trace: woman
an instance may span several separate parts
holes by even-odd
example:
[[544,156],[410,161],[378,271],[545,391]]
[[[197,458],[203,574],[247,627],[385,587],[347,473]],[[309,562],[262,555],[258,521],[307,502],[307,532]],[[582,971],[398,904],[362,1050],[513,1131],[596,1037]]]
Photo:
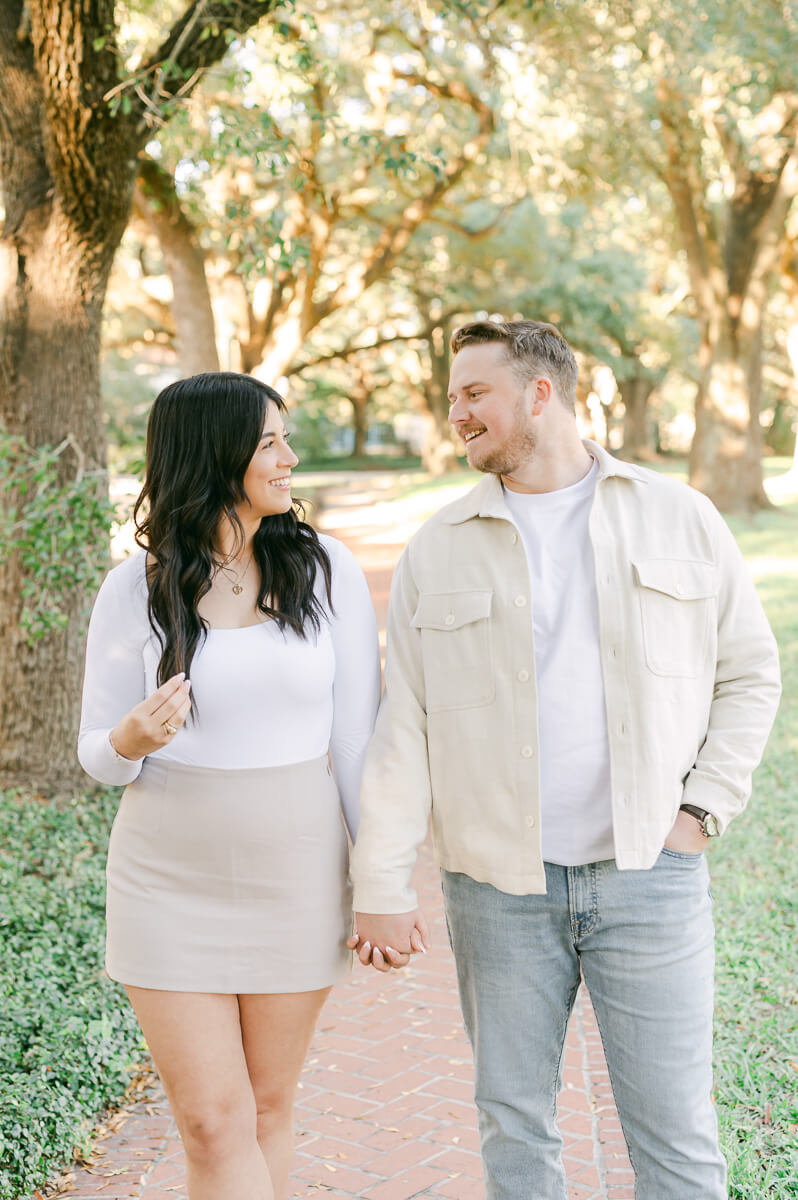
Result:
[[127,784],[113,828],[108,856],[107,971],[127,989],[184,1139],[190,1200],[271,1200],[285,1195],[292,1157],[294,1093],[316,1020],[332,984],[347,975],[351,957],[345,943],[352,926],[346,838],[338,798],[352,839],[356,833],[361,763],[379,699],[379,661],[375,619],[363,574],[348,550],[334,539],[319,536],[297,516],[291,496],[291,471],[298,463],[283,424],[284,402],[273,389],[247,376],[225,373],[194,376],[166,387],[154,402],[148,425],[145,481],[134,512],[140,551],[108,573],[98,595],[89,628],[79,758],[86,771],[104,784]]

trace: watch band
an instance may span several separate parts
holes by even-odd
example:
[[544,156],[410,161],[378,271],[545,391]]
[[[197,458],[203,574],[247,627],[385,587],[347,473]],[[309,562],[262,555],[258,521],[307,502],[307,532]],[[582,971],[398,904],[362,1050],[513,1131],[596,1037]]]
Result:
[[679,809],[686,812],[697,820],[705,837],[710,837],[717,836],[719,832],[716,819],[711,813],[696,806],[689,804],[682,804]]

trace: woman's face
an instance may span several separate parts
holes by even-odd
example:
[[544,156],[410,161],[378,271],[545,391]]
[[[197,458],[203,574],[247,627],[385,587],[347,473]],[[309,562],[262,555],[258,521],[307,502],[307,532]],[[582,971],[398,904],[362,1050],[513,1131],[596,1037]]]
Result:
[[242,518],[253,517],[258,518],[288,512],[292,506],[290,472],[297,465],[298,459],[288,444],[288,437],[280,411],[275,404],[269,403],[266,411],[262,437],[245,473],[243,482],[250,504],[238,512]]

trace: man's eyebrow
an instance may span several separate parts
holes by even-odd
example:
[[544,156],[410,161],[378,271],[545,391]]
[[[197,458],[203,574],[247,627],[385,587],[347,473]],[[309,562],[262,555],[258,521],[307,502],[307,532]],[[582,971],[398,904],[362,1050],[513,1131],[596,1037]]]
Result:
[[[485,387],[490,386],[484,381],[473,381],[462,386],[461,391],[470,391],[478,387]],[[452,391],[449,391],[448,395],[450,396],[456,394]]]

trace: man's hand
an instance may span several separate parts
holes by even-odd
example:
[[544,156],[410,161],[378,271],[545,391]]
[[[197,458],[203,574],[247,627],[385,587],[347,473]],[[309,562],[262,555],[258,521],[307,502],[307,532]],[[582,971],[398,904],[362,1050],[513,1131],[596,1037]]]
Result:
[[411,912],[399,914],[356,914],[355,926],[356,930],[347,942],[349,948],[355,950],[363,966],[370,964],[382,972],[407,965],[413,953],[425,953],[429,942],[428,928],[422,912],[418,909]]
[[701,853],[706,849],[709,839],[704,835],[697,819],[688,812],[679,810],[671,830],[665,840],[665,847],[681,853]]

